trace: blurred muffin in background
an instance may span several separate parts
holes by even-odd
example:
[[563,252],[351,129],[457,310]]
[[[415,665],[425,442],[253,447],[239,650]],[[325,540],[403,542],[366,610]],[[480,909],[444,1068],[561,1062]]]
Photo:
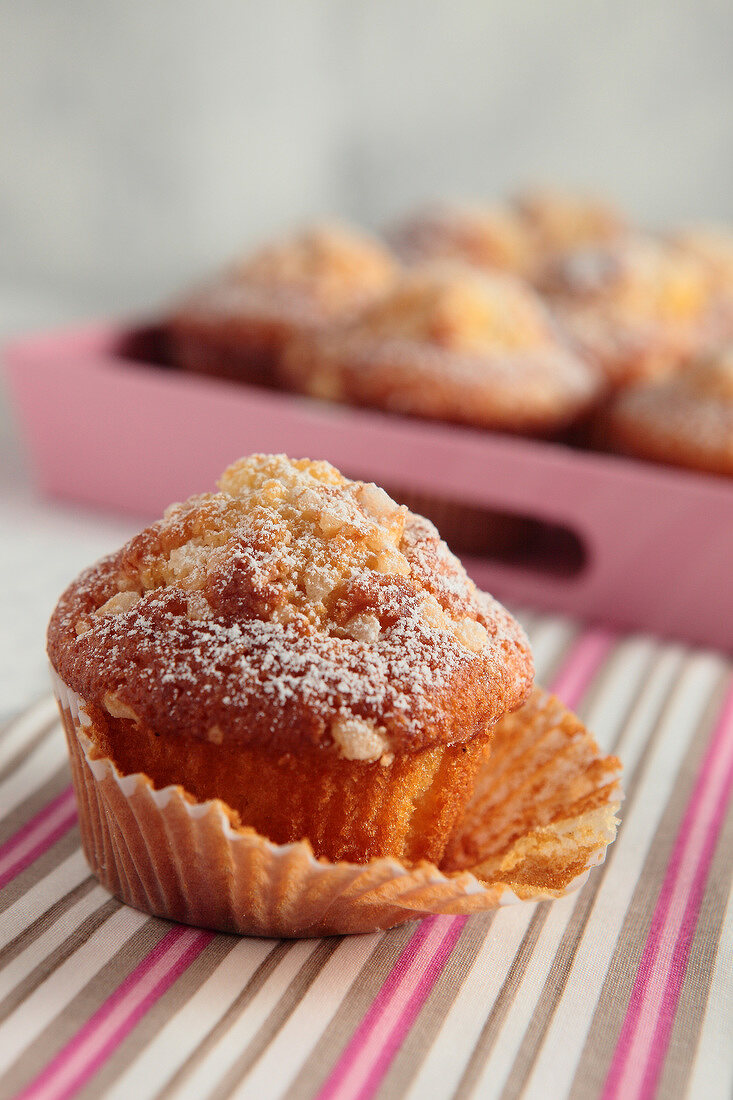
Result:
[[458,260],[487,271],[501,270],[528,278],[533,272],[535,267],[535,250],[533,237],[518,214],[508,206],[497,204],[477,204],[441,203],[418,211],[395,225],[388,233],[388,239],[401,259],[410,264],[439,260]]
[[574,422],[596,400],[602,385],[597,371],[573,353],[562,340],[541,300],[530,288],[507,274],[487,274],[462,264],[437,263],[412,269],[381,299],[365,309],[354,322],[292,343],[280,365],[284,384],[314,396],[441,420],[516,433],[552,435]]
[[598,364],[612,386],[622,386],[636,380],[661,376],[676,370],[710,344],[713,324],[713,308],[708,271],[701,260],[673,244],[636,234],[594,248],[580,248],[561,256],[547,268],[539,285],[579,352]]
[[578,248],[604,244],[618,239],[626,234],[630,227],[627,219],[617,207],[603,199],[548,188],[529,190],[515,197],[514,206],[525,228],[535,240],[535,247],[540,265],[550,257]]
[[713,339],[719,339],[725,344],[733,339],[733,230],[723,226],[698,226],[682,229],[671,237],[672,242],[704,265],[710,280],[713,303]]
[[671,377],[640,383],[618,394],[604,413],[601,428],[605,443],[611,450],[655,461],[733,477],[733,345],[697,360],[684,371]]
[[392,287],[398,272],[397,262],[386,247],[362,231],[335,224],[322,224],[270,244],[220,274],[183,301],[166,323],[171,362],[188,370],[267,385],[274,385],[276,364],[286,346],[295,337],[348,318]]

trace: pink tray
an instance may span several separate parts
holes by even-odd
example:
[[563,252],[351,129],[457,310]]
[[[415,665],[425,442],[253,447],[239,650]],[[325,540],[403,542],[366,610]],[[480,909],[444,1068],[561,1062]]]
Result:
[[733,485],[721,478],[665,469],[616,457],[577,451],[561,445],[515,439],[478,431],[349,408],[179,373],[135,360],[124,352],[131,332],[107,326],[90,327],[19,340],[5,350],[7,372],[39,484],[49,494],[153,516],[170,502],[209,488],[223,468],[237,456],[254,451],[277,451],[328,459],[349,474],[485,508],[512,512],[568,528],[582,544],[585,561],[558,573],[554,561],[463,559],[477,582],[508,602],[572,614],[728,649],[733,648]]

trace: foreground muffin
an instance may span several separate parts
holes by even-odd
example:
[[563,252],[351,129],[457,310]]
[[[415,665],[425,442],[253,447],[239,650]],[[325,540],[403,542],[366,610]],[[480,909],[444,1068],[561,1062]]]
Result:
[[279,844],[308,837],[317,856],[363,862],[386,853],[404,859],[439,859],[497,720],[524,700],[532,683],[532,661],[521,629],[500,606],[475,588],[429,524],[398,506],[378,487],[347,481],[329,464],[256,456],[226,470],[217,493],[191,498],[83,577],[63,596],[50,625],[49,650],[54,667],[64,682],[94,706],[103,734],[99,746],[123,772],[145,771],[157,787],[179,782],[198,800],[221,798],[248,824]]
[[683,372],[670,378],[639,384],[618,395],[605,414],[601,428],[602,438],[611,449],[659,462],[733,477],[733,346],[695,362]]
[[556,315],[583,354],[598,363],[613,386],[671,373],[708,344],[711,338],[712,306],[709,275],[700,260],[679,247],[657,240],[635,236],[606,246],[569,252],[546,271],[541,289],[549,297]]
[[517,433],[552,434],[572,423],[590,407],[601,389],[599,374],[564,345],[540,299],[524,284],[503,273],[486,274],[463,265],[446,263],[417,267],[402,277],[391,293],[369,307],[351,324],[293,343],[281,363],[284,384],[311,395],[447,421]]
[[[191,498],[77,579],[60,600],[49,625],[48,650],[69,745],[85,855],[104,885],[134,906],[174,919],[235,932],[293,936],[374,930],[432,912],[470,912],[527,897],[554,897],[578,885],[614,837],[620,792],[618,760],[601,757],[591,737],[554,699],[534,690],[525,724],[516,710],[532,690],[533,664],[522,629],[492,598],[477,590],[428,522],[406,511],[375,486],[346,480],[329,464],[255,454],[225,471],[218,492]],[[493,802],[514,790],[506,780],[506,754],[522,744],[517,778],[548,772],[548,747],[559,765],[536,809],[520,794],[517,813],[496,812],[497,829],[482,817],[492,741],[499,751]],[[481,848],[472,863],[474,832]],[[471,799],[477,771],[484,776]]]
[[183,302],[165,324],[171,361],[185,369],[269,385],[273,384],[275,367],[281,353],[293,337],[350,316],[391,286],[397,273],[397,262],[383,245],[363,232],[334,224],[318,226],[269,245],[228,270]]

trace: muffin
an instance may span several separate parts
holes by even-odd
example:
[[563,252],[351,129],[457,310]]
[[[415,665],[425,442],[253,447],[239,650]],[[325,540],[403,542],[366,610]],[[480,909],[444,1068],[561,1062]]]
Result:
[[454,203],[435,205],[419,211],[395,225],[388,233],[388,239],[402,260],[411,265],[431,261],[461,261],[483,270],[507,272],[528,278],[534,271],[536,262],[534,238],[517,212],[507,206]]
[[336,225],[322,225],[264,247],[260,251],[232,267],[184,300],[165,324],[170,361],[184,369],[272,386],[278,359],[292,338],[350,317],[391,287],[397,274],[397,263],[386,247],[360,231]]
[[282,456],[254,456],[227,469],[216,493],[191,498],[79,579],[61,599],[49,627],[50,660],[62,680],[94,707],[99,749],[124,773],[143,771],[158,789],[179,782],[198,802],[219,797],[248,825],[279,844],[308,838],[317,856],[361,862],[386,854],[409,860],[439,859],[498,719],[524,701],[532,682],[532,660],[522,630],[500,606],[475,588],[430,524],[397,505],[378,487],[346,480],[328,463],[292,462]]
[[702,358],[674,377],[641,383],[616,396],[605,415],[602,430],[606,444],[613,450],[667,464],[729,476],[733,476],[733,346]]
[[368,308],[352,323],[293,343],[281,361],[284,384],[314,396],[423,417],[522,434],[550,435],[559,431],[581,416],[598,396],[601,386],[598,373],[565,346],[541,300],[524,284],[505,274],[481,272],[463,265],[445,263],[418,267],[405,274],[391,292]]
[[711,339],[726,343],[733,340],[733,231],[724,226],[697,226],[679,231],[672,239],[674,244],[692,256],[704,266],[709,276],[713,306],[713,330]]
[[[256,455],[230,466],[217,491],[172,506],[159,521],[80,576],[63,595],[49,624],[48,652],[69,747],[85,854],[103,884],[130,904],[171,919],[241,933],[294,936],[369,931],[435,912],[471,912],[526,898],[559,896],[579,885],[614,837],[620,793],[618,760],[602,757],[592,738],[558,701],[533,687],[533,663],[523,631],[501,606],[474,586],[429,522],[397,505],[377,486],[347,480],[327,463]],[[543,799],[527,801],[527,780],[542,775]],[[492,789],[496,830],[482,811]],[[517,783],[507,781],[507,758],[515,761]]]
[[637,380],[664,375],[678,369],[709,343],[711,337],[712,309],[709,278],[703,263],[680,248],[651,238],[630,237],[603,247],[575,250],[562,257],[546,271],[541,286],[555,313],[581,353],[598,364],[612,386],[621,386]]
[[535,189],[519,195],[514,199],[514,208],[522,222],[525,232],[533,237],[539,263],[543,263],[550,257],[580,248],[607,244],[625,235],[629,228],[627,219],[615,206],[600,198],[580,195],[553,189]]

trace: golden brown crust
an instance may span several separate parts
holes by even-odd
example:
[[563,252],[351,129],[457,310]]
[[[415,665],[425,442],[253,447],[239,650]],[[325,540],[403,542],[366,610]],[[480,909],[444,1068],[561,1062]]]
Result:
[[397,506],[377,487],[349,481],[326,463],[292,462],[283,456],[254,456],[226,470],[217,493],[191,498],[76,580],[60,600],[48,628],[50,661],[70,688],[116,717],[134,717],[163,737],[189,736],[255,746],[277,753],[315,745],[353,759],[368,760],[471,739],[524,699],[532,683],[532,661],[522,630],[502,607],[474,586],[430,523]]
[[729,348],[695,363],[671,378],[639,384],[616,396],[604,416],[601,428],[605,442],[611,449],[651,460],[729,476],[733,476],[733,349]]
[[709,276],[701,263],[683,250],[658,240],[636,236],[598,248],[577,250],[562,257],[546,269],[540,288],[550,299],[556,315],[583,353],[596,361],[613,384],[625,384],[634,380],[659,376],[678,369],[687,359],[708,345],[712,335],[712,301]]
[[282,360],[281,369],[285,384],[315,396],[352,402],[426,417],[517,432],[551,433],[571,423],[593,403],[602,387],[597,372],[571,352],[562,341],[542,303],[528,287],[504,274],[489,275],[462,265],[436,264],[414,269],[399,282],[394,291],[369,308],[352,324],[294,344]]
[[249,826],[278,845],[308,839],[317,858],[363,862],[388,855],[410,863],[425,859],[439,861],[455,821],[470,796],[473,779],[490,741],[488,735],[474,737],[470,742],[447,746],[439,745],[383,763],[346,760],[310,745],[301,745],[296,753],[276,753],[232,742],[217,744],[191,736],[166,737],[131,719],[116,718],[100,708],[92,708],[93,724],[86,728],[97,755],[111,759],[122,775],[145,773],[157,791],[180,783],[197,803],[219,798],[232,811],[230,819],[234,827]]
[[350,316],[391,287],[397,275],[397,262],[383,244],[361,232],[336,225],[322,225],[266,246],[238,265],[234,265],[183,302],[166,324],[172,360],[187,369],[266,383],[272,382],[274,365],[289,341],[298,335]]

